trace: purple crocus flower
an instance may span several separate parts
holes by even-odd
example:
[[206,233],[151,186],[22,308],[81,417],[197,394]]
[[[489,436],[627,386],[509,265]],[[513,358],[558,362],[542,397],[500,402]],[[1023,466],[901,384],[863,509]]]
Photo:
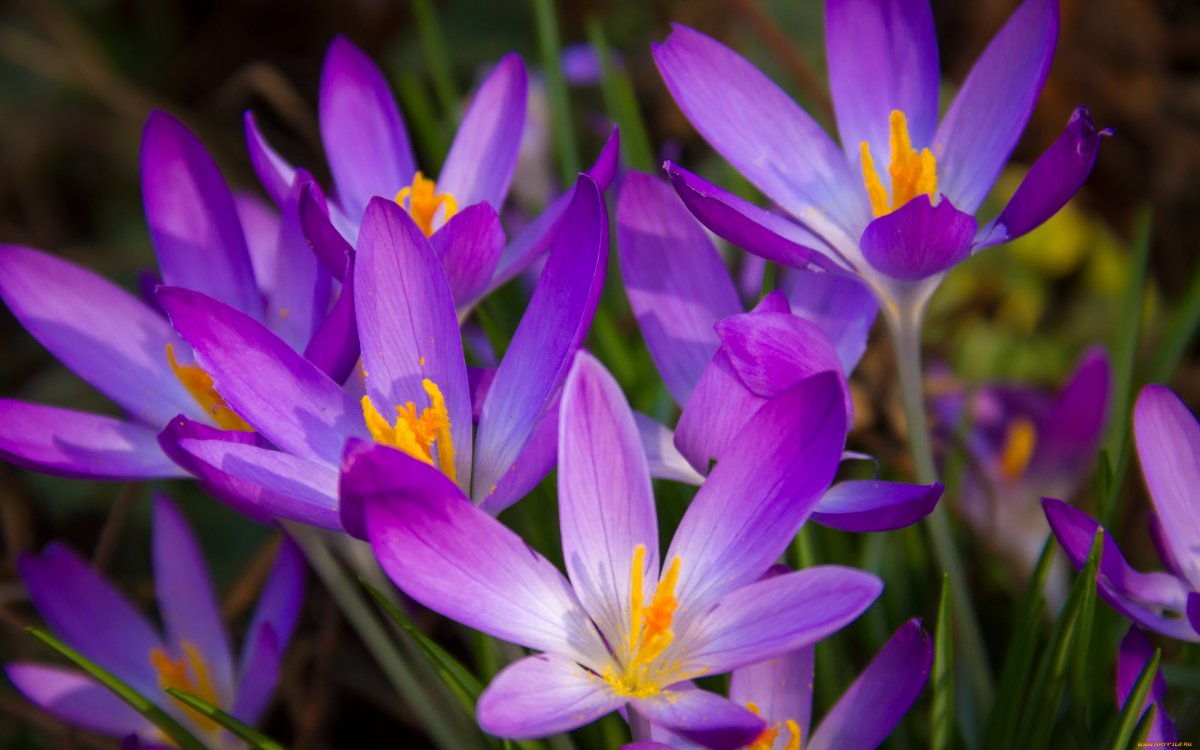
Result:
[[[277,683],[282,657],[296,625],[303,596],[305,568],[298,550],[285,538],[254,612],[238,659],[235,663],[201,551],[182,514],[165,497],[157,496],[154,507],[153,554],[155,582],[165,633],[161,634],[123,596],[71,550],[53,543],[40,556],[26,555],[19,560],[19,569],[33,602],[51,630],[66,643],[100,665],[180,721],[212,748],[240,746],[212,721],[178,704],[162,690],[172,686],[216,705],[245,723],[254,724],[267,708]],[[29,700],[71,725],[114,736],[136,735],[141,742],[161,743],[160,731],[104,687],[79,671],[31,663],[10,663],[5,670],[9,679]]]
[[[308,237],[335,274],[341,274],[349,249],[356,244],[364,214],[372,197],[383,197],[404,207],[437,251],[459,308],[465,311],[483,295],[508,281],[549,248],[548,232],[571,200],[563,195],[508,245],[499,217],[516,167],[526,113],[527,77],[522,60],[515,52],[503,57],[476,90],[436,180],[418,169],[401,112],[381,71],[350,41],[340,35],[331,42],[322,70],[319,101],[320,130],[337,196],[324,204],[315,188],[301,198],[301,213]],[[282,205],[296,170],[266,143],[249,111],[244,118],[250,159],[268,194]],[[615,133],[589,173],[604,190],[616,173],[617,141]]]
[[[174,415],[181,413],[215,427],[245,429],[245,424],[227,405],[153,302],[143,301],[81,266],[31,248],[0,245],[0,296],[24,327],[70,369],[120,406],[125,415],[119,418],[0,398],[0,455],[24,468],[64,476],[97,479],[149,479],[182,476],[184,472],[160,451],[155,436]],[[235,201],[214,162],[187,128],[167,114],[154,111],[146,123],[142,141],[141,170],[146,217],[163,282],[208,294],[276,331],[292,348],[309,352],[316,362],[338,334],[317,335],[330,305],[331,281],[300,236],[294,201],[305,176],[298,175],[281,219],[245,200]]]
[[[1179,640],[1200,642],[1200,556],[1195,545],[1200,537],[1200,518],[1194,500],[1194,489],[1200,482],[1200,425],[1176,395],[1162,385],[1147,385],[1140,394],[1134,410],[1134,429],[1137,451],[1153,507],[1151,527],[1167,572],[1141,573],[1131,567],[1106,529],[1097,581],[1098,594],[1123,615],[1140,626]],[[1050,526],[1071,563],[1078,569],[1084,565],[1099,525],[1093,518],[1059,500],[1046,498],[1042,502]]]
[[[1039,501],[1041,497],[1072,497],[1088,476],[1105,428],[1111,391],[1111,366],[1104,350],[1097,348],[1084,353],[1070,378],[1057,393],[1034,387],[995,384],[969,392],[960,391],[939,396],[932,404],[943,440],[953,440],[961,424],[970,428],[964,442],[968,458],[962,479],[957,508],[985,542],[1002,554],[1025,576],[1031,575],[1049,531]],[[1060,602],[1065,592],[1065,570],[1053,569],[1049,585],[1051,600]]]
[[947,270],[977,250],[1024,235],[1058,211],[1080,187],[1094,163],[1101,135],[1086,108],[1077,108],[1060,138],[1040,157],[1000,216],[979,226],[975,217],[1021,135],[1049,71],[1059,25],[1058,0],[1025,0],[985,50],[939,124],[938,119],[938,54],[931,9],[927,0],[827,0],[826,41],[830,82],[841,147],[779,88],[738,54],[699,32],[677,25],[669,38],[653,50],[660,73],[681,110],[713,147],[786,213],[782,216],[763,210],[668,162],[666,167],[683,201],[712,231],[751,252],[795,268],[811,268],[857,278],[872,288],[891,323],[919,321],[926,301]]
[[[1123,709],[1141,672],[1153,657],[1154,650],[1145,633],[1136,626],[1132,625],[1120,644],[1116,668],[1116,705],[1118,710]],[[1143,743],[1172,743],[1178,740],[1174,722],[1166,712],[1164,704],[1167,686],[1160,666],[1153,679],[1150,691],[1145,700],[1139,717],[1153,705],[1157,708],[1155,718]],[[1145,744],[1141,746],[1155,746]]]
[[[711,461],[741,439],[747,422],[764,403],[801,380],[823,371],[837,374],[850,424],[853,408],[844,374],[854,368],[862,354],[878,307],[870,292],[856,280],[831,274],[788,273],[781,291],[770,294],[746,313],[730,274],[710,239],[666,183],[649,175],[631,171],[623,178],[617,211],[619,258],[628,296],[651,354],[668,390],[684,411],[674,432],[642,414],[637,415],[653,476],[700,485]],[[834,486],[813,512],[816,522],[851,531],[878,531],[906,526],[931,512],[943,489],[940,484],[920,485],[873,481],[846,481]]]
[[452,482],[401,453],[372,446],[351,447],[345,460],[342,491],[345,513],[357,515],[383,569],[404,592],[437,612],[501,639],[538,651],[504,669],[479,698],[477,717],[483,730],[506,738],[534,738],[571,730],[625,706],[635,726],[647,720],[707,747],[739,747],[760,734],[765,724],[747,709],[714,694],[675,686],[698,676],[731,671],[813,643],[854,620],[879,594],[882,582],[865,572],[828,565],[759,581],[790,542],[837,469],[845,417],[836,380],[826,373],[800,383],[757,412],[747,429],[770,440],[744,441],[722,458],[689,507],[660,566],[656,512],[649,476],[632,414],[615,380],[588,353],[580,352],[564,385],[558,437],[559,511],[567,578],[501,523],[473,506]]
[[179,334],[186,340],[229,404],[269,443],[206,429],[184,417],[173,419],[160,438],[165,450],[216,495],[256,519],[277,516],[340,530],[337,479],[345,443],[350,438],[375,439],[435,466],[488,511],[498,512],[520,498],[553,467],[558,393],[572,357],[588,330],[603,284],[608,249],[606,208],[597,186],[582,175],[553,238],[548,260],[527,309],[497,370],[472,371],[466,366],[450,284],[433,246],[411,217],[391,200],[373,199],[363,219],[352,276],[364,382],[352,381],[344,388],[251,317],[208,296],[179,288],[160,288],[159,299]]

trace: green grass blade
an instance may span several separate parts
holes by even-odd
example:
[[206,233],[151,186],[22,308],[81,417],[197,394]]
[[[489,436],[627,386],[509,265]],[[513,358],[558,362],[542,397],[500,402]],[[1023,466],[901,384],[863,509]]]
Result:
[[397,88],[406,120],[410,127],[421,156],[426,157],[429,164],[442,164],[449,147],[451,129],[442,127],[429,94],[423,82],[413,72],[405,70],[400,72],[396,80]]
[[434,90],[446,119],[452,122],[457,121],[458,93],[456,89],[447,47],[434,4],[429,0],[413,0],[413,10],[419,40],[425,62],[431,76]]
[[257,750],[285,750],[284,746],[264,735],[255,729],[210,703],[190,694],[174,688],[166,688],[166,692],[179,702],[208,718]]
[[1200,267],[1198,267],[1182,300],[1172,316],[1166,332],[1159,345],[1148,374],[1148,382],[1166,382],[1170,377],[1200,328]]
[[206,745],[198,739],[166,712],[105,669],[46,631],[32,626],[26,631],[65,657],[151,722],[183,750],[206,750]]
[[952,746],[954,734],[953,634],[951,628],[951,609],[952,605],[948,575],[944,573],[935,631],[934,659],[931,674],[932,699],[931,704],[931,747],[935,750],[944,750]]
[[590,17],[587,24],[588,37],[601,69],[601,88],[606,108],[610,116],[620,127],[622,158],[630,167],[644,171],[656,170],[655,158],[645,124],[631,83],[626,73],[616,68],[602,23],[596,17]]
[[1161,660],[1161,649],[1156,649],[1152,657],[1143,667],[1122,709],[1112,741],[1109,745],[1110,750],[1124,750],[1132,746],[1131,742],[1136,732],[1142,712],[1141,708],[1149,694]]
[[534,16],[542,63],[547,97],[549,102],[551,125],[563,185],[573,185],[580,170],[578,148],[571,120],[571,113],[567,89],[561,66],[561,47],[555,9],[554,0],[532,0]]

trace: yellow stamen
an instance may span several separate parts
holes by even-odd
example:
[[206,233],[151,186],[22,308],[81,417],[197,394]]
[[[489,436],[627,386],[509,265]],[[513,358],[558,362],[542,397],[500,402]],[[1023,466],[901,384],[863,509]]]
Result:
[[655,664],[674,640],[673,619],[679,604],[674,594],[678,581],[681,560],[677,555],[661,577],[649,604],[644,603],[644,578],[645,546],[638,544],[634,551],[630,577],[631,581],[630,630],[628,641],[624,645],[625,656],[623,673],[618,675],[611,665],[606,668],[602,676],[618,694],[629,697],[647,697],[658,693],[662,687],[683,680],[671,667]]
[[[211,704],[220,706],[220,699],[212,683],[206,663],[197,648],[192,644],[185,642],[181,645],[185,656],[174,660],[162,649],[156,647],[150,651],[149,659],[158,676],[159,686],[164,689],[173,688],[197,697]],[[217,723],[200,713],[184,705],[184,711],[202,730],[215,733],[221,728]]]
[[172,344],[168,343],[166,347],[167,358],[176,377],[201,407],[211,416],[218,426],[224,429],[251,432],[252,428],[231,410],[221,395],[214,389],[212,378],[198,365],[180,365],[175,357]]
[[789,732],[789,738],[788,742],[785,746],[784,750],[800,750],[801,744],[801,733],[800,728],[797,722],[789,719],[784,723]]
[[397,408],[398,416],[393,426],[377,409],[367,394],[360,399],[365,423],[372,437],[376,442],[397,448],[409,455],[430,465],[434,465],[434,446],[436,442],[436,465],[451,481],[456,481],[455,453],[451,431],[451,425],[444,397],[435,383],[427,378],[421,383],[431,403],[418,414],[416,405],[410,401]]
[[457,213],[457,203],[453,196],[448,193],[437,193],[435,181],[426,179],[421,172],[416,172],[411,186],[403,188],[395,195],[395,202],[406,209],[427,237],[433,234],[433,223],[438,210],[444,205],[443,221],[447,220]]
[[[748,746],[746,750],[771,750],[780,734],[782,724],[777,722],[770,725]],[[789,719],[781,723],[788,729],[789,738],[783,750],[800,750],[801,740],[801,733],[799,725],[796,721]],[[746,707],[755,715],[761,718],[762,714],[758,706],[753,702],[747,702]]]
[[912,146],[905,115],[899,110],[893,110],[889,116],[890,131],[889,142],[891,153],[890,163],[887,169],[891,184],[891,201],[880,178],[866,141],[861,142],[860,149],[864,181],[873,212],[876,217],[885,215],[901,207],[917,196],[928,195],[931,200],[936,197],[937,189],[936,159],[927,147],[918,153]]
[[1001,473],[1004,478],[1011,481],[1018,479],[1023,475],[1032,458],[1037,438],[1036,426],[1029,418],[1022,416],[1014,419],[1007,430],[1001,453]]

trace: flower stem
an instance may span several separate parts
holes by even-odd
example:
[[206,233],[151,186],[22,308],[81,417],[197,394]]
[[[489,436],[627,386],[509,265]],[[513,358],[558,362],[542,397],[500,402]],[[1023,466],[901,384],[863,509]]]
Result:
[[[958,632],[980,713],[985,715],[993,700],[994,683],[978,621],[960,557],[958,553],[944,502],[940,502],[925,520],[925,526],[938,564],[948,577]],[[920,334],[924,310],[922,305],[915,309],[888,317],[896,352],[902,395],[908,427],[908,438],[918,481],[925,484],[937,481],[924,400]]]
[[651,726],[649,720],[647,719],[638,712],[632,703],[626,705],[627,715],[633,742],[646,741],[651,741]]

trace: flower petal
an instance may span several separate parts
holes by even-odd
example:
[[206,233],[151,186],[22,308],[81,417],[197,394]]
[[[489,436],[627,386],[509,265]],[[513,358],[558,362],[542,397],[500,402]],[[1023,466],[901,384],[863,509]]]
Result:
[[518,53],[510,53],[501,59],[476,92],[458,130],[437,181],[439,191],[451,194],[462,207],[486,200],[497,211],[502,208],[517,160],[525,118],[527,85],[525,68]]
[[805,380],[767,402],[745,425],[745,436],[770,436],[770,440],[747,439],[730,444],[689,507],[663,560],[682,559],[678,598],[682,606],[701,606],[717,599],[724,593],[758,578],[783,551],[832,480],[840,459],[846,431],[846,414],[837,377],[827,372]]
[[[334,223],[333,207],[329,205],[315,182],[309,182],[302,189],[299,199],[299,218],[303,234],[313,252],[333,277],[340,282],[345,283],[345,274],[348,262],[354,257],[354,250],[349,241],[343,236]],[[354,233],[357,240],[357,226]]]
[[916,281],[944,271],[969,256],[977,227],[974,217],[957,210],[944,195],[937,205],[933,205],[928,196],[918,196],[900,208],[871,222],[864,231],[860,243],[864,257],[875,269],[893,278],[908,281]]
[[889,116],[894,109],[906,114],[911,140],[918,149],[927,146],[932,140],[937,125],[939,89],[938,52],[932,10],[927,0],[828,0],[825,14],[826,44],[831,92],[843,149],[851,164],[859,164],[860,143],[867,142],[876,156],[890,153]]
[[1037,449],[1029,471],[1047,475],[1068,472],[1080,478],[1070,483],[1076,487],[1091,465],[1108,421],[1112,378],[1111,365],[1104,350],[1096,347],[1082,356],[1071,377],[1050,405],[1038,424]]
[[[269,625],[274,634],[280,650],[284,650],[293,635],[303,601],[307,568],[304,558],[298,547],[287,537],[283,537],[270,573],[262,589],[248,629],[253,634],[263,625]],[[249,644],[242,649],[241,661],[243,672],[247,669]]]
[[203,369],[212,377],[216,389],[235,412],[280,449],[305,459],[337,465],[346,436],[367,434],[360,407],[342,388],[258,322],[232,308],[196,292],[163,286],[157,295],[177,331],[192,346]]
[[[806,646],[777,657],[737,669],[731,674],[729,692],[730,699],[742,705],[754,702],[765,721],[772,723],[795,721],[801,733],[801,747],[807,747],[806,739],[811,728],[812,696],[814,673],[814,646]],[[781,734],[787,737],[787,729],[781,727]]]
[[430,239],[444,270],[456,303],[460,308],[480,296],[493,276],[498,261],[505,246],[505,234],[496,210],[489,203],[481,202],[468,207],[451,217]]
[[680,108],[705,139],[727,160],[763,192],[818,235],[833,241],[827,233],[855,232],[868,218],[866,194],[837,145],[790,97],[741,56],[720,43],[692,29],[676,24],[667,40],[653,50],[660,73]]
[[923,485],[865,480],[840,482],[825,493],[812,511],[812,520],[827,527],[854,532],[874,532],[898,529],[912,524],[929,514],[933,509],[945,489],[941,484]]
[[659,693],[652,697],[637,699],[634,704],[637,710],[654,724],[703,747],[733,750],[745,746],[756,738],[766,727],[764,721],[745,707],[713,693],[697,689],[671,689]]
[[156,730],[151,724],[112,692],[82,673],[50,666],[26,663],[11,663],[5,667],[5,674],[17,690],[35,704],[70,725],[106,734],[120,736],[132,734],[152,736]]
[[480,508],[493,515],[498,514],[528,494],[554,467],[558,458],[559,418],[561,389],[542,415],[514,463],[479,504]]
[[704,369],[720,345],[712,326],[721,319],[743,311],[728,270],[708,237],[680,203],[668,185],[647,174],[631,171],[624,176],[617,208],[618,244],[620,265],[629,302],[661,377],[678,404],[686,404]]
[[942,121],[934,138],[932,150],[937,162],[939,189],[962,211],[973,214],[990,191],[1026,125],[1049,71],[1059,28],[1059,0],[1025,0],[991,41],[970,72]]
[[[280,219],[277,209],[256,195],[238,190],[234,195],[235,206],[245,237],[255,279],[260,295],[269,299],[276,274],[277,250]],[[156,279],[149,289],[149,294],[143,296],[147,303],[156,306],[153,290],[162,282]]]
[[497,736],[512,739],[536,739],[576,729],[614,711],[625,702],[602,681],[569,658],[554,654],[538,654],[520,659],[500,672],[480,696],[477,708],[477,721],[484,731]]
[[512,465],[557,392],[590,325],[604,281],[608,247],[607,214],[603,199],[592,179],[581,175],[574,189],[574,199],[559,221],[545,268],[492,383],[482,409],[477,436],[476,475],[472,497],[481,503]]
[[143,132],[141,148],[141,182],[146,219],[164,283],[201,291],[254,317],[261,318],[264,307],[255,280],[248,249],[231,193],[215,163],[197,139],[177,120],[163,112],[155,111],[150,114]]
[[1195,490],[1200,481],[1200,424],[1178,397],[1164,386],[1148,385],[1142,391],[1135,406],[1134,427],[1137,449],[1145,480],[1167,545],[1193,590],[1200,590],[1200,509],[1195,501]]
[[633,413],[651,476],[658,479],[665,479],[698,486],[703,483],[704,477],[690,465],[674,445],[674,435],[670,429],[648,416],[639,412]]
[[252,111],[245,111],[244,116],[244,127],[247,149],[251,165],[268,195],[281,208],[295,179],[296,168],[284,159],[273,149],[260,132]]
[[392,201],[372,200],[362,221],[355,266],[355,302],[367,391],[379,413],[390,414],[409,401],[424,404],[428,399],[422,383],[425,378],[433,382],[443,394],[451,426],[456,472],[460,486],[469,489],[472,463],[471,408],[465,361],[451,289],[433,248],[407,212]]
[[361,508],[364,528],[381,567],[401,590],[429,608],[487,634],[530,648],[564,654],[593,665],[601,663],[606,653],[589,619],[563,575],[508,528],[471,504],[452,482],[433,468],[388,446],[362,445],[348,452],[343,470],[341,492],[344,503]]
[[783,275],[780,285],[787,297],[791,312],[816,324],[829,338],[835,349],[843,371],[848,374],[854,370],[865,351],[870,332],[878,312],[878,303],[872,290],[856,278],[832,273],[819,273],[788,268]]
[[27,331],[70,369],[131,413],[152,424],[160,424],[182,410],[198,418],[202,412],[172,372],[164,348],[169,344],[183,347],[165,319],[148,306],[100,276],[64,260],[30,248],[0,244],[0,296]]
[[7,399],[0,399],[0,456],[21,467],[58,476],[87,479],[136,481],[186,476],[185,472],[164,455],[157,443],[155,431],[134,423],[106,416]]
[[354,370],[361,353],[354,299],[352,259],[347,258],[348,271],[344,272],[344,282],[329,313],[316,331],[304,350],[304,358],[310,361],[336,383],[344,383]]
[[810,750],[840,750],[844,748],[876,748],[883,742],[912,706],[928,679],[933,657],[932,641],[922,629],[919,620],[913,619],[904,624],[888,641],[864,671],[847,690],[824,718],[806,746]]
[[366,54],[343,36],[336,36],[330,46],[322,68],[319,99],[319,117],[321,136],[337,193],[338,203],[352,223],[358,223],[372,196],[391,197],[413,181],[416,167],[404,121],[383,75]]
[[272,294],[268,301],[266,323],[277,335],[297,351],[303,351],[326,316],[332,295],[331,276],[315,255],[302,230],[299,207],[301,194],[313,180],[308,173],[300,170],[284,200],[276,252],[275,277],[272,284]]
[[[1153,656],[1154,650],[1144,632],[1135,626],[1131,626],[1121,642],[1116,665],[1116,706],[1123,709],[1141,672]],[[1143,743],[1167,743],[1176,741],[1176,733],[1173,720],[1167,715],[1164,703],[1167,687],[1161,666],[1153,678],[1149,692],[1138,715],[1142,716],[1152,703],[1157,708],[1155,718],[1148,732],[1143,739]]]
[[256,723],[268,706],[278,684],[282,654],[282,649],[272,627],[266,623],[258,627],[249,629],[246,643],[245,655],[241,665],[236,694],[231,710],[233,716],[248,724]]

